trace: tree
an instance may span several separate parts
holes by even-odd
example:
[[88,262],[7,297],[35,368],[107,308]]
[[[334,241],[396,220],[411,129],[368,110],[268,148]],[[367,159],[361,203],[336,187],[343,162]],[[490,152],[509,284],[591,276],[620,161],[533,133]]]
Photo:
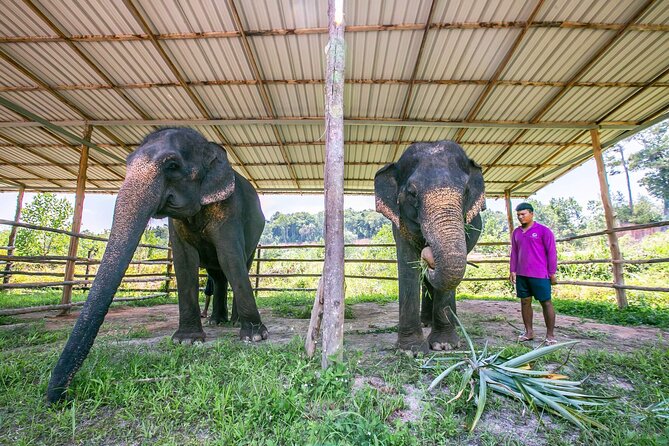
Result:
[[624,173],[627,187],[629,208],[630,213],[634,214],[634,206],[631,189],[631,185],[627,160],[625,159],[624,148],[622,144],[616,144],[612,149],[605,154],[605,164],[608,168],[608,173],[612,176]]
[[642,149],[630,157],[630,169],[634,171],[643,170],[647,172],[639,182],[649,191],[649,194],[659,199],[663,202],[663,213],[665,218],[669,218],[669,121],[665,121],[647,130],[636,135],[635,139],[643,145]]
[[[56,229],[67,230],[71,229],[71,220],[73,216],[73,206],[64,198],[59,198],[53,193],[41,193],[36,195],[30,203],[26,205],[22,213],[22,218],[24,222],[34,225]],[[66,255],[69,244],[69,236],[40,230],[20,229],[17,234],[15,246],[19,255],[36,256],[45,256],[49,254],[55,254]]]

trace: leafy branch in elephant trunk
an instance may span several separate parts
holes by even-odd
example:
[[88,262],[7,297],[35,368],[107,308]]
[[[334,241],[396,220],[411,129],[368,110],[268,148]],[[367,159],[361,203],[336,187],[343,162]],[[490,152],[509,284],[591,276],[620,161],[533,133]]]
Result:
[[[452,314],[453,318],[461,329],[469,347],[469,351],[456,362],[445,369],[433,380],[428,390],[434,390],[453,370],[462,369],[462,379],[456,395],[448,401],[448,404],[462,397],[466,389],[470,388],[467,401],[473,400],[477,408],[469,429],[473,431],[481,417],[487,401],[488,389],[503,395],[517,399],[539,416],[541,409],[565,419],[584,430],[589,426],[607,429],[603,425],[586,414],[587,409],[603,405],[613,398],[605,396],[586,394],[581,387],[583,381],[569,381],[567,376],[548,371],[531,369],[530,363],[542,357],[561,349],[573,346],[577,341],[568,342],[541,347],[514,358],[501,358],[501,352],[490,355],[486,344],[480,354],[476,351],[470,337],[456,315]],[[442,368],[438,363],[455,359],[451,356],[447,357],[431,356],[420,368],[427,370]]]

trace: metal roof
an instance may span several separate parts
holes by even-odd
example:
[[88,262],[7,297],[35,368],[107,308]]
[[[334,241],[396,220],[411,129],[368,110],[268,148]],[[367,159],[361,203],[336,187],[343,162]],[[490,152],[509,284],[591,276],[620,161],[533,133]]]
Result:
[[[397,159],[411,142],[454,138],[483,167],[488,197],[501,196],[509,189],[514,196],[527,196],[591,158],[590,129],[600,129],[604,147],[669,115],[669,1],[665,0],[419,0],[350,0],[345,3],[346,36],[345,133],[345,192],[372,193],[374,173],[382,166]],[[87,125],[93,125],[92,141],[105,151],[91,150],[86,188],[90,192],[116,192],[124,178],[124,159],[151,130],[164,125],[191,126],[227,148],[235,169],[251,180],[260,193],[318,193],[323,189],[325,53],[327,38],[327,0],[165,0],[0,0],[0,97],[82,138]],[[9,108],[0,106],[0,190],[75,191],[80,145]]]

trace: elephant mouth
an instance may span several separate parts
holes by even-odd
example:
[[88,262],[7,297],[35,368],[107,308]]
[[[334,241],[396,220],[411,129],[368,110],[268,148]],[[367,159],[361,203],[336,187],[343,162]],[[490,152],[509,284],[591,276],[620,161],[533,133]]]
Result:
[[432,250],[430,246],[426,244],[426,246],[422,249],[421,254],[421,260],[424,261],[427,266],[428,270],[434,272],[435,263],[434,256]]

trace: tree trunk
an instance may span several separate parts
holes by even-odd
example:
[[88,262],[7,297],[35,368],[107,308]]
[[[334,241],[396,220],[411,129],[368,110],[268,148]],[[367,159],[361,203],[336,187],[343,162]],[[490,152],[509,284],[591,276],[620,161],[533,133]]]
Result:
[[625,176],[628,194],[628,198],[630,213],[631,216],[633,216],[634,212],[633,195],[632,197],[631,185],[628,166],[625,159],[622,145],[617,145],[616,147],[620,153],[621,161],[621,165],[623,169]]
[[324,306],[322,367],[327,368],[333,360],[340,360],[343,356],[344,292],[344,236],[343,213],[344,165],[344,141],[343,104],[345,47],[344,43],[343,0],[328,0],[329,40],[327,49],[326,98],[325,124],[326,130],[326,159],[324,173],[325,211],[325,256],[323,275]]

